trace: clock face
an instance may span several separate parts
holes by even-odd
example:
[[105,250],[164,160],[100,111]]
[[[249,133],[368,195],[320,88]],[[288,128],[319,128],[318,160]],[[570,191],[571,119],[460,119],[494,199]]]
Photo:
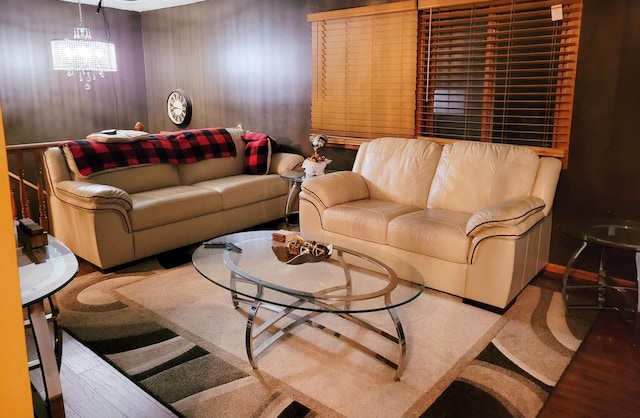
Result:
[[188,94],[183,89],[176,89],[170,93],[167,99],[167,114],[170,120],[176,125],[180,127],[184,127],[187,126],[191,118],[192,110],[192,103]]

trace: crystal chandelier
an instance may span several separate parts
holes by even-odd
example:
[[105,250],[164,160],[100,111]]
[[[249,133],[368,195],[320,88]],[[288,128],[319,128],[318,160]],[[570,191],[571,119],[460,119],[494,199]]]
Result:
[[117,66],[115,52],[115,48],[113,43],[97,41],[92,40],[90,29],[83,26],[81,5],[79,0],[78,6],[80,21],[80,26],[74,29],[74,39],[51,40],[51,48],[53,65],[53,69],[67,71],[67,74],[70,78],[74,73],[78,73],[80,81],[85,83],[83,87],[87,90],[91,89],[91,82],[96,79],[96,72],[99,76],[104,77],[106,72],[113,72],[117,71]]

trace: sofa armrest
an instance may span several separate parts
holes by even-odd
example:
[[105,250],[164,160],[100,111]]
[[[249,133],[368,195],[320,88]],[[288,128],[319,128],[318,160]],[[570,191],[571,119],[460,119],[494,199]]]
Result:
[[104,209],[114,209],[127,211],[132,209],[132,200],[129,194],[121,189],[112,186],[76,181],[62,181],[57,184],[54,192],[57,198],[64,202],[74,206],[89,210]]
[[538,210],[517,224],[496,226],[484,229],[473,237],[468,257],[468,263],[472,264],[475,253],[478,246],[484,240],[496,237],[516,238],[524,235],[540,221],[545,218],[544,212],[542,210]]
[[305,194],[314,199],[325,208],[335,206],[347,202],[369,198],[369,190],[363,177],[358,173],[350,171],[338,171],[311,178],[303,182],[301,188],[301,193]]
[[271,156],[271,161],[269,170],[270,174],[282,174],[286,172],[294,170],[298,166],[304,161],[304,157],[298,154],[292,153],[283,152],[281,153],[273,153]]
[[[484,208],[473,214],[467,223],[466,228],[466,235],[472,237],[477,237],[490,229],[516,226],[524,222],[532,216],[543,211],[545,207],[545,201],[540,198],[533,196],[521,196],[508,199],[494,205]],[[543,214],[538,220],[545,215]]]
[[542,198],[546,204],[544,211],[545,216],[549,214],[552,208],[557,186],[562,169],[562,164],[559,159],[552,157],[541,157],[537,175],[531,194],[532,196],[536,196]]

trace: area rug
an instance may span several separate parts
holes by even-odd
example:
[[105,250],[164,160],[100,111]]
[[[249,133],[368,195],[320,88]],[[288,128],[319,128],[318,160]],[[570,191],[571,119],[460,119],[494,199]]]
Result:
[[[593,320],[593,316],[573,315],[566,319],[560,293],[529,285],[503,316],[464,304],[456,297],[429,290],[412,302],[397,309],[407,338],[407,366],[400,381],[394,381],[392,369],[327,334],[306,326],[297,328],[293,334],[270,347],[257,358],[258,369],[252,369],[247,361],[244,339],[248,306],[233,309],[229,292],[204,279],[189,263],[166,271],[153,259],[109,274],[95,273],[77,277],[57,295],[63,328],[180,416],[193,417],[453,417],[461,416],[535,417],[579,346]],[[365,341],[382,354],[392,357],[397,353],[361,329],[352,329],[336,316],[325,315],[320,320],[360,341]],[[388,316],[385,312],[364,314],[367,320],[384,329],[393,329]]]

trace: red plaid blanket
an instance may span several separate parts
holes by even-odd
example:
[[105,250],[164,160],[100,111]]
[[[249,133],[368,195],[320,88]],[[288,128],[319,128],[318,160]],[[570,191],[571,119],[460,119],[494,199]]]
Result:
[[151,135],[149,139],[130,142],[104,143],[91,140],[84,140],[70,141],[63,144],[71,152],[80,174],[85,177],[97,172],[113,168],[152,163],[166,163],[173,164],[192,163],[210,158],[232,157],[236,156],[236,148],[230,133],[225,129],[219,128],[211,129],[197,129],[181,131],[165,134]]

